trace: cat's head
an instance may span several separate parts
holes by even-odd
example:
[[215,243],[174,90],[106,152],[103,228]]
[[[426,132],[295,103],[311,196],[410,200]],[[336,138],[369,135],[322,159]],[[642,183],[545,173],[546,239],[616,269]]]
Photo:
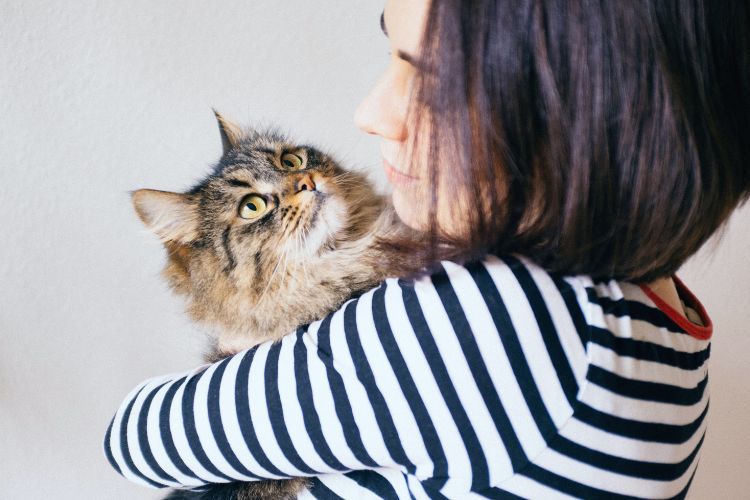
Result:
[[340,243],[366,230],[382,209],[382,201],[362,175],[342,169],[333,159],[314,147],[292,143],[275,131],[259,131],[240,128],[216,113],[223,145],[223,155],[212,173],[187,192],[178,193],[144,189],[133,192],[132,199],[136,212],[146,226],[160,237],[170,255],[164,274],[174,289],[194,299],[189,309],[195,319],[210,320],[218,304],[227,304],[240,294],[245,304],[252,303],[261,296],[277,268],[304,260],[309,262],[325,253],[334,251]]

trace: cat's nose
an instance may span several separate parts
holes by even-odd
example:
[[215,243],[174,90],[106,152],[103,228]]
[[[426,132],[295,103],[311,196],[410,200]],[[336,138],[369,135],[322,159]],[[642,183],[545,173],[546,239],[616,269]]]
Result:
[[310,191],[316,191],[316,185],[312,178],[310,174],[306,173],[295,180],[294,184],[294,188],[295,194],[305,190]]

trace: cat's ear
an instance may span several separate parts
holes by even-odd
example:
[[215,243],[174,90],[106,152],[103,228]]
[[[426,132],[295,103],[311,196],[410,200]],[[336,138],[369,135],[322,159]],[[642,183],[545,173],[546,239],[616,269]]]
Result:
[[239,126],[223,117],[219,112],[213,109],[213,111],[217,120],[220,131],[223,149],[223,154],[225,154],[230,150],[238,146],[242,136],[242,131]]
[[197,209],[190,195],[147,189],[141,189],[131,193],[132,200],[135,211],[146,227],[157,235],[163,240],[187,244],[198,238],[198,214]]

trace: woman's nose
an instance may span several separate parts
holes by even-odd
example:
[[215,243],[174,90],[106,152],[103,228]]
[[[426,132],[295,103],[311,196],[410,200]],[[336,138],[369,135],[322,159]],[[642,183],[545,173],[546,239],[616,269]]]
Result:
[[356,126],[368,134],[377,135],[390,140],[401,141],[406,140],[405,113],[405,101],[398,95],[385,74],[359,105],[354,114],[354,122]]

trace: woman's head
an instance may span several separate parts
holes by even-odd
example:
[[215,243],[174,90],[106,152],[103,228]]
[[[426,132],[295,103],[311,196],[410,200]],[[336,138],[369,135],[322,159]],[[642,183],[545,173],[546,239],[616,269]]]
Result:
[[430,247],[436,257],[471,258],[486,252],[519,252],[554,271],[645,281],[671,274],[717,230],[750,190],[750,12],[747,3],[722,0],[610,2],[574,0],[505,0],[466,2],[459,0],[392,0],[386,4],[384,19],[392,50],[391,65],[356,113],[358,126],[381,137],[384,160],[409,177],[391,173],[395,207],[404,221],[450,244]]

